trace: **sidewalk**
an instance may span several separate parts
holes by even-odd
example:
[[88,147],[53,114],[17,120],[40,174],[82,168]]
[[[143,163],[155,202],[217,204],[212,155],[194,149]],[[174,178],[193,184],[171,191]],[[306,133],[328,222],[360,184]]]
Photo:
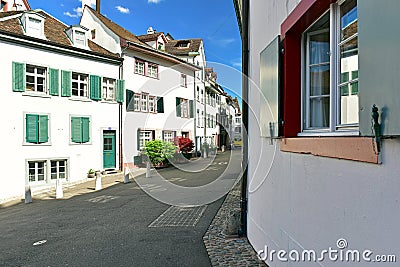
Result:
[[[90,193],[95,192],[95,182],[96,178],[87,178],[87,180],[82,182],[67,183],[63,185],[63,199],[69,199],[75,196],[77,196]],[[106,175],[102,175],[102,189],[104,189],[120,183],[124,183],[124,173],[119,173]],[[40,192],[36,193],[32,193],[32,201],[39,200],[50,200],[56,198],[56,184],[54,187],[50,189]],[[135,168],[130,170],[130,179],[131,181],[136,177],[145,173],[147,169],[143,168]],[[2,208],[8,207],[25,201],[17,198],[3,203],[1,205]]]
[[267,266],[263,261],[259,260],[256,253],[246,237],[241,238],[237,237],[232,238],[226,236],[226,222],[230,211],[236,210],[240,210],[240,193],[241,183],[238,183],[228,194],[225,200],[213,220],[203,238],[212,266],[227,266],[238,267],[244,266]]

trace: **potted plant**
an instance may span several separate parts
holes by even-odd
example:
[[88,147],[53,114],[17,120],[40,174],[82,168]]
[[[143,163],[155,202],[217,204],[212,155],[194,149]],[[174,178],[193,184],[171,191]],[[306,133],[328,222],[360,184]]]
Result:
[[167,142],[159,140],[154,140],[146,142],[143,152],[143,154],[147,156],[148,159],[155,168],[166,167],[168,164],[169,159],[173,158],[174,154],[177,149],[177,147],[171,142]]
[[89,169],[88,174],[87,172],[87,177],[90,178],[94,178],[95,176],[95,170],[93,169]]

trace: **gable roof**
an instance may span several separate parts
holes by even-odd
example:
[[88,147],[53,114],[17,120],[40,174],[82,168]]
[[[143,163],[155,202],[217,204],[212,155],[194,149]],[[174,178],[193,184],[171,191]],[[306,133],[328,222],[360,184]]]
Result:
[[[164,35],[164,33],[162,32],[158,32],[156,33],[141,35],[137,36],[138,39],[142,42],[147,43],[145,42],[155,41],[157,40],[159,36]],[[165,35],[164,38],[165,40]]]
[[[188,55],[189,52],[198,52],[200,48],[202,41],[202,39],[198,38],[194,39],[190,39],[176,40],[169,40],[166,44],[165,50],[166,52],[174,55],[181,56]],[[180,43],[181,45],[182,43],[186,43],[189,45],[186,47],[180,47]]]
[[139,40],[137,36],[133,34],[124,28],[115,23],[89,6],[85,4],[84,8],[90,10],[93,15],[101,21],[104,25],[121,38],[127,41],[144,45],[148,45]]
[[[68,26],[45,12],[41,10],[35,10],[33,11],[12,11],[0,13],[0,31],[8,33],[29,39],[35,39],[39,42],[43,43],[43,42],[55,45],[59,45],[65,47],[76,49],[73,45],[65,32]],[[36,13],[44,17],[44,33],[46,40],[34,37],[26,36],[24,32],[21,23],[20,18],[25,12]],[[93,52],[102,54],[106,56],[117,57],[117,55],[101,47],[88,39],[88,44],[89,50]]]

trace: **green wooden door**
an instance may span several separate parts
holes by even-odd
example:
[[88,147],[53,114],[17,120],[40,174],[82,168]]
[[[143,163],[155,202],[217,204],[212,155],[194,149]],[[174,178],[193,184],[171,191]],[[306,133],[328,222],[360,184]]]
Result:
[[106,168],[115,168],[116,166],[116,147],[115,142],[116,136],[115,132],[105,132],[103,135],[103,167]]

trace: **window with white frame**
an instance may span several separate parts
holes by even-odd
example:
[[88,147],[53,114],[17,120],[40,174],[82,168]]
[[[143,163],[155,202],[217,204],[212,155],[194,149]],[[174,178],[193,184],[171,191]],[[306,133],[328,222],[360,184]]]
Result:
[[50,161],[51,173],[51,180],[62,179],[66,179],[67,177],[66,169],[67,165],[67,160],[52,160]]
[[156,111],[155,108],[155,103],[156,105],[155,100],[156,102],[155,97],[151,96],[150,96],[149,95],[148,110],[150,113],[154,113]]
[[88,75],[86,74],[84,74],[72,72],[72,94],[73,96],[84,97],[88,97]]
[[201,110],[197,109],[197,127],[201,127],[201,124],[200,111]]
[[314,23],[304,34],[305,47],[304,51],[305,55],[305,88],[304,93],[305,97],[303,130],[324,130],[333,132],[340,130],[356,130],[359,122],[358,113],[359,106],[358,91],[358,35],[357,0],[345,0],[332,5],[329,11]]
[[181,74],[180,85],[183,87],[187,87],[187,76],[185,74]]
[[149,96],[146,94],[142,94],[141,97],[141,111],[144,112],[148,112],[148,102]]
[[43,20],[31,17],[28,18],[27,29],[27,33],[32,36],[36,36],[37,37],[42,36],[42,28]]
[[85,46],[86,44],[86,37],[85,33],[81,31],[75,30],[74,39],[75,39],[74,42],[77,46],[78,45]]
[[197,87],[197,91],[196,98],[198,102],[200,99],[200,91],[198,85]]
[[174,142],[174,132],[172,131],[164,131],[163,134],[164,141],[169,142]]
[[201,96],[200,101],[202,105],[204,101],[204,92],[205,91],[201,90]]
[[141,95],[139,94],[135,94],[134,97],[134,111],[139,111],[141,110],[140,105],[140,101]]
[[147,142],[153,140],[152,131],[145,130],[141,130],[140,132],[139,141],[140,142],[139,145],[140,149],[143,149],[146,143]]
[[46,82],[46,78],[47,72],[46,68],[32,65],[26,65],[26,91],[30,91],[46,93],[47,89]]
[[150,77],[154,78],[158,78],[158,66],[154,64],[148,64],[147,69],[147,76]]
[[102,87],[103,95],[103,99],[109,101],[114,101],[115,99],[115,86],[116,80],[114,79],[107,78],[103,78],[102,81]]
[[185,118],[189,118],[189,101],[186,99],[181,99],[181,108],[182,116],[180,117]]
[[137,59],[135,59],[135,73],[137,74],[144,75],[145,73],[145,62]]
[[32,183],[37,182],[46,182],[46,161],[29,161],[28,164],[28,181]]

